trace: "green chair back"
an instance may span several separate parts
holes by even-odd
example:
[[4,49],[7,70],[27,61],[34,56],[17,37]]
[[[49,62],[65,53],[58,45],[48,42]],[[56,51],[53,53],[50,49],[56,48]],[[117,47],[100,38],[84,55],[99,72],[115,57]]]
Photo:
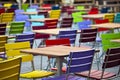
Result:
[[10,27],[9,35],[10,33],[10,35],[13,34],[19,34],[23,33],[24,29],[25,22],[11,22]]
[[[77,6],[77,9],[80,10],[84,10],[86,8],[83,6]],[[79,11],[83,14],[86,14],[86,12],[84,11]]]
[[116,13],[115,17],[114,18],[114,22],[116,23],[120,23],[120,13]]
[[25,12],[28,8],[29,6],[29,4],[22,4],[21,6],[21,10],[22,8]]
[[82,14],[81,12],[74,12],[76,13],[72,13],[73,21],[74,23],[81,22],[83,21]]
[[108,48],[120,47],[120,43],[116,42],[112,42],[111,40],[116,39],[120,39],[120,33],[109,33],[107,34],[103,34],[101,35],[102,43],[103,47],[102,45],[103,49],[103,51],[105,51],[106,52]]

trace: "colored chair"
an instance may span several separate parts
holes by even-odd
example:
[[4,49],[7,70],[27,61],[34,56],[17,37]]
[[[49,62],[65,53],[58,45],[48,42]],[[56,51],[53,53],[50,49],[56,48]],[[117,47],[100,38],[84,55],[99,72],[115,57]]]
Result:
[[[70,39],[68,38],[60,38],[56,39],[53,39],[49,40],[51,39],[45,40],[45,43],[47,47],[49,46],[62,45],[66,46],[70,46]],[[51,59],[52,59],[49,55],[48,58],[48,64],[46,69],[49,70],[51,67],[51,70],[57,70],[56,66],[55,68],[56,64],[56,61],[51,63]],[[63,69],[63,71],[64,71],[64,70]]]
[[27,34],[20,34],[16,35],[16,39],[15,42],[22,42],[29,41],[31,46],[31,48],[33,48],[34,40],[34,34],[33,33],[29,34],[31,33]]
[[7,24],[5,23],[0,23],[0,35],[5,35],[6,33],[6,28]]
[[44,15],[46,19],[48,16],[48,12],[46,11],[38,11],[38,15]]
[[12,5],[12,3],[5,3],[3,6],[3,7],[8,8],[10,8]]
[[15,9],[15,15],[23,15],[20,13],[25,11],[23,10],[17,9],[16,11]]
[[22,10],[26,11],[28,9],[29,5],[30,4],[22,4],[21,7]]
[[[76,76],[77,75],[71,74],[69,73],[75,73],[88,71],[90,74],[93,59],[94,55],[94,50],[89,50],[87,51],[80,51],[70,52],[67,63],[67,64],[66,68],[67,66],[66,73],[66,74],[56,77],[47,79],[42,79],[45,80],[87,80],[85,78]],[[88,76],[90,76],[89,73]],[[89,80],[89,77],[88,78]]]
[[0,79],[3,80],[19,80],[20,72],[21,62],[21,58],[20,57],[18,58],[13,58],[8,60],[0,61],[0,76],[1,74]]
[[51,18],[55,18],[59,19],[61,14],[61,10],[51,10],[49,14],[50,19]]
[[112,13],[113,14],[106,14],[104,15],[104,19],[108,19],[108,20],[110,23],[114,21],[114,16],[116,16]]
[[5,11],[8,13],[15,13],[13,12],[17,9],[11,8],[10,8]]
[[90,14],[98,14],[99,12],[98,8],[92,7],[94,8],[90,8],[92,9],[87,13]]
[[107,50],[107,49],[116,47],[120,47],[120,44],[115,42],[111,42],[111,40],[116,39],[120,39],[120,33],[108,33],[106,34],[101,34],[102,43],[103,47],[102,45],[103,51],[104,52],[108,51]]
[[14,13],[2,13],[1,16],[1,23],[5,23],[3,22],[7,23],[12,22],[14,17]]
[[34,12],[38,11],[34,8],[30,8],[25,10],[27,11],[25,12]]
[[73,13],[72,12],[73,21],[74,23],[81,22],[83,21],[82,14],[83,13],[77,12]]
[[52,19],[50,20],[45,20],[44,25],[49,29],[57,28],[58,20],[59,19]]
[[40,7],[37,5],[30,5],[30,7],[28,7],[34,9],[32,8],[37,9]]
[[74,46],[75,46],[76,37],[77,35],[77,30],[66,30],[64,31],[59,31],[58,38],[69,38],[70,40],[70,44]]
[[60,8],[60,6],[58,5],[54,5],[53,7],[52,5],[52,10],[59,10]]
[[[77,8],[76,6],[77,10],[84,10],[86,8],[83,6],[77,6]],[[81,14],[86,14],[86,12],[84,11],[79,11],[83,13]]]
[[72,28],[73,20],[73,18],[62,18],[60,25],[60,28]]
[[2,59],[6,58],[5,55],[5,45],[7,42],[7,36],[0,36],[0,60],[4,60]]
[[90,28],[92,27],[88,26],[92,24],[92,21],[90,20],[85,20],[81,22],[79,22],[77,23],[79,31],[80,30]]
[[[114,72],[110,72],[111,69],[118,67],[118,69],[120,69],[119,67],[120,65],[120,58],[119,60],[120,53],[119,55],[120,51],[120,48],[109,48],[106,53],[104,61],[102,66],[102,70],[91,70],[91,72],[85,71],[87,72],[77,73],[77,75],[87,77],[91,79],[99,80],[103,80],[103,79],[107,80],[112,79],[114,80],[118,78],[119,80],[118,76],[119,78],[119,70],[115,73]],[[106,71],[106,69],[109,69],[109,71]]]
[[10,25],[9,35],[11,35],[22,34],[24,30],[24,28],[25,22],[11,22]]
[[107,7],[103,7],[100,11],[102,13],[108,13],[108,10],[111,8]]
[[[42,19],[46,17],[43,15],[31,15],[31,17],[30,15],[31,19]],[[45,24],[42,22],[31,22],[31,26],[43,26]]]
[[74,11],[74,6],[69,6],[66,10],[66,11],[69,17],[70,16],[72,16],[70,15],[74,12],[73,9]]
[[14,9],[18,9],[18,5],[16,4],[12,4],[11,8]]
[[5,13],[5,8],[0,8],[0,14],[3,13]]
[[116,13],[115,17],[114,18],[114,22],[116,23],[120,23],[120,13]]
[[33,70],[36,68],[34,68],[33,59],[33,55],[31,54],[27,54],[19,51],[25,49],[30,49],[31,48],[30,43],[29,41],[25,41],[27,42],[23,42],[9,43],[5,44],[6,55],[8,59],[10,59],[16,57],[22,57],[22,62],[31,62]]

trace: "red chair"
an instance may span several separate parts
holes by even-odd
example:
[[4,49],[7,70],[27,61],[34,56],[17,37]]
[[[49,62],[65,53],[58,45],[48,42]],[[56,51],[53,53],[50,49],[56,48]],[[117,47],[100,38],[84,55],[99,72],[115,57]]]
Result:
[[99,12],[98,8],[91,8],[91,10],[87,13],[90,14],[98,14]]
[[[97,19],[94,21],[96,24],[107,23],[110,21],[108,19]],[[107,28],[98,28],[98,32],[110,30]]]
[[57,28],[58,19],[53,19],[49,20],[45,20],[45,25],[48,29]]
[[[45,43],[47,47],[50,46],[61,45],[70,46],[70,40],[67,38],[60,38],[62,39],[58,39],[46,40]],[[50,62],[51,57],[49,55],[48,58],[48,63],[47,70],[50,66],[51,70],[57,70],[57,68],[55,68],[56,60],[54,64]],[[61,70],[64,72],[67,70],[64,68]],[[53,67],[51,69],[51,64],[53,64]],[[64,60],[64,59],[63,58],[63,60]]]
[[[45,40],[43,39],[47,39],[51,36],[49,34],[45,34],[35,33],[35,37],[33,38],[38,39],[42,39],[42,42]],[[47,29],[47,27],[45,26],[32,26],[32,29],[35,30]],[[40,43],[38,47],[43,44],[44,43],[42,43],[41,44]]]
[[5,8],[0,8],[0,14],[3,13],[5,13]]
[[48,16],[48,11],[38,11],[38,15],[44,15],[46,19]]

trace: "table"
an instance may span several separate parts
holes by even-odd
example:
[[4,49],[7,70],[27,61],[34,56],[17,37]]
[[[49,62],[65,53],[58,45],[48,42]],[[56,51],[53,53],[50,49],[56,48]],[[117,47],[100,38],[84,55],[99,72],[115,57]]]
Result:
[[95,19],[99,18],[103,18],[105,14],[91,14],[89,15],[82,15],[83,18]]
[[[55,36],[59,34],[59,31],[67,30],[71,30],[71,28],[53,28],[55,29],[50,29],[38,30],[33,30],[33,32],[38,33],[47,34],[54,35]],[[82,32],[80,31],[82,30],[77,30],[78,33]]]
[[59,19],[57,18],[41,18],[39,19],[28,19],[28,21],[33,22],[45,22],[45,20],[50,20]]
[[120,43],[120,39],[115,39],[111,40],[111,42],[116,42]]
[[50,7],[40,7],[37,9],[46,10],[50,10],[52,8]]
[[63,73],[61,71],[62,67],[62,61],[63,57],[64,57],[68,56],[70,52],[75,51],[82,51],[91,50],[91,48],[89,47],[82,46],[78,47],[74,47],[66,46],[58,45],[60,46],[54,46],[39,48],[31,49],[21,50],[21,52],[28,53],[35,55],[41,55],[55,57],[57,61],[57,65],[58,71],[57,69],[57,74],[60,75]]

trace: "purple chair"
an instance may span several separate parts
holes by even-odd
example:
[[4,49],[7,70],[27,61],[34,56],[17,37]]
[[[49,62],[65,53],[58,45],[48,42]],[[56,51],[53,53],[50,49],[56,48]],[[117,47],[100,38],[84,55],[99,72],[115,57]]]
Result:
[[53,78],[45,79],[45,78],[41,80],[87,80],[84,78],[80,77],[73,75],[75,74],[70,75],[70,73],[74,73],[88,71],[90,72],[91,68],[94,55],[94,50],[90,50],[86,51],[80,51],[70,52],[68,59],[69,58],[68,60],[67,67],[66,75],[65,73],[64,75]]
[[34,33],[29,34],[31,33],[27,34],[22,34],[16,35],[16,41],[14,42],[19,42],[30,41],[31,47],[32,48],[33,47],[34,39]]
[[69,38],[70,39],[70,43],[74,45],[75,45],[76,38],[77,32],[77,30],[68,30],[64,31],[59,31],[58,39],[59,38]]
[[28,8],[30,8],[34,9],[32,8],[37,9],[40,7],[37,5],[32,5]]
[[23,15],[20,13],[25,11],[24,10],[20,10],[19,9],[15,10],[15,15]]

